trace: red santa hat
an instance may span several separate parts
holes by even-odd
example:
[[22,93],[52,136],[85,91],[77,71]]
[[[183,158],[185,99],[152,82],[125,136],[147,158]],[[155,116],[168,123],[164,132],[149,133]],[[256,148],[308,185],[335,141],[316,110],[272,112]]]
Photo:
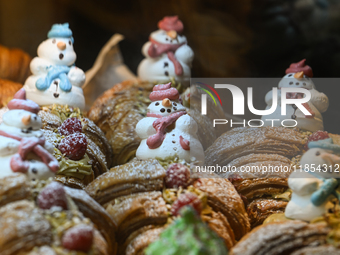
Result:
[[8,105],[7,105],[10,110],[19,109],[25,110],[36,114],[38,113],[40,109],[39,105],[32,101],[26,99],[26,91],[22,88],[14,95],[14,99],[9,102]]
[[162,20],[158,22],[158,26],[160,30],[161,29],[167,31],[174,30],[178,33],[182,33],[184,27],[182,22],[179,20],[178,16],[167,16],[162,19]]
[[179,93],[177,89],[172,87],[171,86],[171,81],[170,83],[164,84],[155,85],[149,97],[151,101],[157,101],[165,99],[176,100],[179,98]]
[[313,77],[313,75],[312,68],[310,66],[306,65],[305,64],[306,59],[304,59],[297,63],[292,63],[288,69],[286,69],[286,74],[291,73],[297,73],[303,71],[304,74],[311,78]]

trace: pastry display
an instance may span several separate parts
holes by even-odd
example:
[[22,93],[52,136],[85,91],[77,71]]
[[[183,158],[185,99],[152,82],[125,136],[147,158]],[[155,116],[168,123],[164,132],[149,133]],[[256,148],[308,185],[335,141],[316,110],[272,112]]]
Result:
[[[277,125],[281,125],[282,120],[287,119],[294,119],[297,123],[296,127],[313,132],[324,129],[323,124],[323,119],[321,114],[327,110],[329,105],[328,98],[324,93],[317,91],[312,80],[313,74],[311,67],[305,64],[305,58],[299,62],[291,64],[289,68],[286,71],[286,75],[279,81],[277,99],[279,105],[273,113],[263,116],[262,119],[274,119],[281,120],[274,122]],[[287,105],[286,110],[286,115],[281,114],[281,88],[303,88],[309,90],[311,94],[311,99],[306,103],[302,104],[311,115],[305,115],[300,109],[294,108],[296,105]],[[273,97],[272,90],[266,94],[265,99],[267,106],[266,110],[271,108]],[[294,99],[303,98],[305,94],[293,92],[291,93],[287,93],[287,98]],[[295,125],[292,121],[291,125]],[[288,120],[286,124],[290,123]]]
[[37,52],[38,56],[33,59],[30,65],[32,74],[25,82],[24,88],[27,92],[27,98],[32,100],[42,106],[54,104],[67,105],[80,108],[82,111],[85,107],[85,100],[81,86],[85,83],[85,73],[74,65],[76,60],[76,54],[73,48],[74,40],[72,36],[72,32],[69,28],[68,22],[64,24],[54,24],[47,35],[48,39],[42,42],[39,46]]
[[8,104],[10,100],[12,100],[15,93],[22,88],[22,84],[8,80],[2,79],[0,79],[0,92],[1,90],[0,97],[0,109]]
[[175,88],[171,87],[171,83],[155,85],[149,97],[152,102],[148,107],[147,117],[144,118],[139,121],[136,126],[136,133],[142,140],[137,150],[136,154],[137,158],[142,159],[154,158],[162,160],[178,158],[184,160],[189,163],[193,163],[197,165],[203,164],[204,160],[204,153],[203,148],[196,135],[198,127],[196,122],[186,113],[186,109],[178,100],[180,96],[178,90]]
[[157,23],[159,30],[152,32],[147,43],[145,43],[142,49],[142,53],[146,58],[139,64],[137,73],[139,78],[142,80],[154,83],[164,83],[172,80],[185,86],[189,86],[191,74],[191,66],[194,56],[192,49],[187,44],[187,39],[182,33],[184,28],[183,23],[179,20],[178,16],[167,16]]

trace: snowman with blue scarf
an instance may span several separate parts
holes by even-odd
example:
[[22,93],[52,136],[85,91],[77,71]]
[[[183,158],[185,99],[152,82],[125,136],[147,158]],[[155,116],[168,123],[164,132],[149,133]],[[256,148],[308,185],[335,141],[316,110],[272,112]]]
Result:
[[288,184],[292,191],[292,197],[285,210],[285,216],[289,218],[307,221],[310,221],[330,211],[329,210],[334,208],[334,201],[339,200],[340,196],[337,190],[339,186],[340,176],[340,157],[334,154],[340,154],[340,146],[333,143],[332,138],[307,143],[309,150],[303,155],[300,161],[301,166],[301,170],[297,170],[291,174],[288,180]]
[[72,36],[72,32],[69,28],[68,22],[64,24],[54,24],[48,34],[48,39],[42,42],[39,46],[37,52],[38,56],[33,59],[30,65],[30,67],[32,74],[26,81],[24,87],[26,91],[27,98],[37,103],[41,106],[55,104],[67,105],[84,109],[85,105],[85,101],[82,89],[81,88],[85,81],[85,73],[74,65],[76,60],[76,54],[73,47],[74,40]]

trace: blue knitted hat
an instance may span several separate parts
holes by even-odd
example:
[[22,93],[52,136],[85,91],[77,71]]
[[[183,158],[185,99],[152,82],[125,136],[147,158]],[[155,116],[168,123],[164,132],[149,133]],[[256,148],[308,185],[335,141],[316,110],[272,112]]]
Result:
[[67,38],[71,39],[73,45],[74,41],[74,40],[72,36],[72,32],[69,28],[69,24],[67,23],[63,23],[65,24],[54,24],[51,29],[48,33],[47,37],[50,38]]
[[327,150],[331,150],[332,151],[336,154],[340,154],[340,146],[336,144],[334,144],[332,138],[329,138],[325,139],[316,141],[312,141],[308,143],[308,148],[319,148]]

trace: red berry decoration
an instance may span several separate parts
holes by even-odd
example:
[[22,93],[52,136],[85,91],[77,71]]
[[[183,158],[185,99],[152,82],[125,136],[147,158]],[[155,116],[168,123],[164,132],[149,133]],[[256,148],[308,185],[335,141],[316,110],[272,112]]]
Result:
[[62,238],[62,246],[67,249],[70,250],[80,251],[84,252],[88,252],[91,248],[93,241],[93,228],[90,226],[83,224],[79,225],[78,225],[71,228],[66,231]]
[[82,159],[85,154],[87,147],[87,140],[85,135],[81,133],[75,133],[68,136],[61,140],[58,147],[61,152],[62,153],[67,157],[72,160],[78,160]]
[[82,133],[82,126],[81,121],[77,118],[74,117],[66,119],[58,129],[59,133],[65,136],[67,136],[76,133]]
[[308,137],[308,142],[312,141],[316,141],[325,139],[329,138],[328,132],[327,131],[323,131],[319,130],[320,131],[317,131],[312,134]]
[[190,183],[190,171],[188,167],[182,164],[176,163],[170,165],[166,171],[165,184],[167,188],[177,188],[181,187],[186,188]]
[[171,211],[172,215],[176,216],[179,215],[179,212],[182,207],[190,205],[200,214],[202,209],[202,205],[200,200],[197,195],[196,195],[192,193],[183,193],[185,194],[181,194],[178,198],[173,204],[171,208]]
[[57,182],[53,182],[49,184],[40,192],[40,193],[37,198],[37,202],[38,206],[42,209],[49,209],[53,207],[54,206],[58,206],[66,210],[68,209],[66,194],[62,184],[61,184]]

